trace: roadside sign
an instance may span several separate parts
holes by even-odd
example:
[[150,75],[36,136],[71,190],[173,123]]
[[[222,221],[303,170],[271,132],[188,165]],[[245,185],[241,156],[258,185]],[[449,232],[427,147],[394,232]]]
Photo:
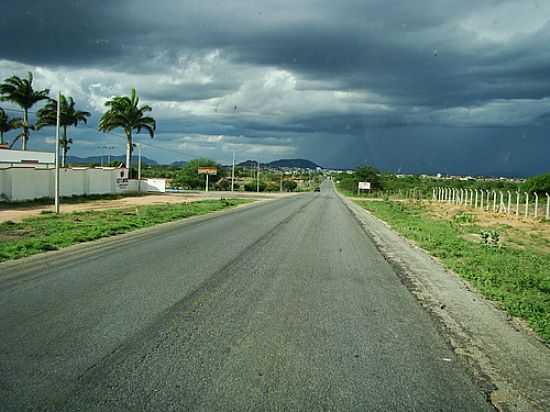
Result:
[[208,166],[210,167],[199,167],[198,170],[198,174],[215,175],[217,175],[217,167],[213,166],[213,167]]
[[217,167],[215,166],[209,166],[207,167],[199,167],[198,170],[198,174],[202,174],[206,175],[205,190],[207,193],[209,189],[209,175],[217,175]]
[[371,190],[371,183],[369,182],[359,182],[358,190]]

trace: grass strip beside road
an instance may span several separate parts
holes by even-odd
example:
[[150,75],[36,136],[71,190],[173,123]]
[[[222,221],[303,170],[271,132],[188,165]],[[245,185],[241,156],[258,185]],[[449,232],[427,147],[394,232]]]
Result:
[[246,199],[226,199],[222,200],[206,200],[187,203],[137,206],[132,208],[77,212],[57,215],[53,214],[43,214],[39,216],[25,219],[18,223],[7,221],[0,224],[0,261],[16,259],[46,251],[60,249],[75,244],[124,233],[162,223],[178,220],[197,215],[201,215],[250,202]]
[[486,228],[477,224],[474,218],[466,212],[457,213],[453,219],[438,218],[429,214],[428,208],[420,203],[410,203],[386,201],[357,201],[358,204],[389,224],[392,228],[424,249],[442,262],[445,266],[466,279],[485,296],[494,301],[511,315],[525,319],[546,343],[550,343],[550,254],[539,252],[533,248],[520,249],[504,245],[490,246],[483,243],[480,235]]

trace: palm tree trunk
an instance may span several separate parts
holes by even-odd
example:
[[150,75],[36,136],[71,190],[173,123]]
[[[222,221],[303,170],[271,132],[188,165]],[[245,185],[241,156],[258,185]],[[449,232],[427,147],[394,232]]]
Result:
[[24,109],[23,129],[22,144],[22,150],[25,151],[27,150],[28,130],[28,110]]
[[127,141],[126,161],[126,167],[128,168],[129,178],[132,176],[130,176],[131,170],[131,166],[132,146],[132,136],[131,131],[127,132],[127,136],[128,142]]

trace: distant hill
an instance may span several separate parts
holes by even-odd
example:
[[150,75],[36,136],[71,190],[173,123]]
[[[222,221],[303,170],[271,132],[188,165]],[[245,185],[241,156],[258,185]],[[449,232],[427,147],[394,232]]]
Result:
[[183,166],[188,162],[185,161],[175,161],[171,163],[170,166],[174,166],[178,167]]
[[[305,159],[281,159],[266,163],[260,163],[261,167],[280,168],[293,168],[310,169],[314,169],[321,166],[309,160]],[[246,161],[239,163],[238,166],[251,168],[252,167],[257,167],[257,162],[253,160],[246,160]]]
[[[68,156],[67,163],[73,165],[93,165],[91,164],[101,165],[102,163],[106,165],[108,160],[108,156],[94,156],[84,157],[72,156]],[[125,155],[110,155],[111,162],[115,161],[123,163],[127,160]],[[142,156],[142,164],[145,165],[159,165],[155,160]],[[132,158],[132,163],[137,162],[137,156],[133,155]]]
[[309,160],[305,159],[282,159],[276,160],[268,163],[269,166],[275,168],[297,168],[310,169],[314,169],[321,166]]

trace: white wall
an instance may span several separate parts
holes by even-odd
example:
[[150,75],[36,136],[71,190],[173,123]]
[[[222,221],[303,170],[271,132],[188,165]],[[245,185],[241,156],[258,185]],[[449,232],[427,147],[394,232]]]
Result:
[[[137,185],[127,179],[127,169],[111,168],[68,168],[60,170],[60,196],[70,196],[94,194],[107,194],[122,193],[130,191],[137,191]],[[4,169],[0,169],[0,199],[14,201],[29,200],[46,197],[53,198],[55,187],[55,169],[16,167],[11,167]]]
[[153,192],[158,192],[165,193],[166,191],[166,179],[147,179],[143,181],[142,182],[142,191]]
[[51,164],[55,164],[55,157],[54,153],[44,152],[25,151],[15,150],[8,150],[4,149],[0,151],[0,163],[6,163],[10,164],[17,163],[28,163]]

